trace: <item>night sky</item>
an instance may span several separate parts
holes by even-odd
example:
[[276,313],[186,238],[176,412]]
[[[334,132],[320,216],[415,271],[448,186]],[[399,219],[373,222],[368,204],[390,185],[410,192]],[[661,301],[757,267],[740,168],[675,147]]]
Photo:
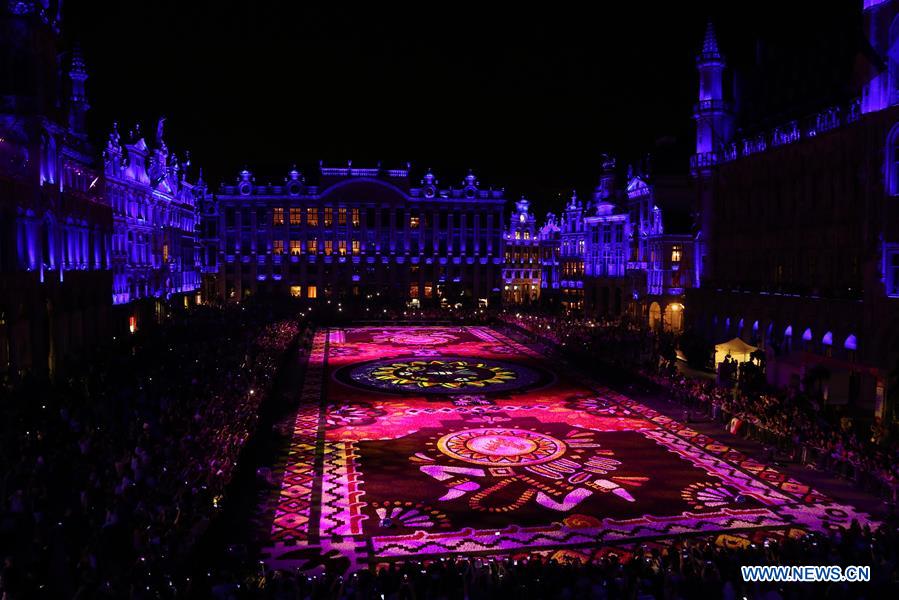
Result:
[[853,94],[848,84],[861,44],[861,1],[799,3],[787,12],[775,2],[670,2],[654,8],[650,3],[592,3],[589,12],[582,3],[518,3],[505,9],[455,3],[424,3],[398,9],[378,2],[355,7],[341,3],[156,0],[152,2],[96,1],[67,3],[66,39],[79,41],[88,62],[92,136],[103,141],[113,119],[124,133],[139,119],[146,133],[153,133],[157,117],[165,114],[168,145],[178,151],[188,148],[215,188],[247,164],[262,182],[281,180],[293,162],[310,175],[319,161],[392,166],[412,161],[417,179],[430,166],[444,185],[456,185],[471,167],[484,185],[505,186],[513,198],[524,192],[543,210],[559,193],[575,187],[586,196],[596,183],[600,152],[615,152],[621,168],[651,153],[654,171],[685,172],[693,133],[691,113],[696,93],[695,57],[709,17],[715,22],[722,50],[731,63],[747,71],[745,90],[755,85],[761,101],[745,109],[772,118],[810,111]]

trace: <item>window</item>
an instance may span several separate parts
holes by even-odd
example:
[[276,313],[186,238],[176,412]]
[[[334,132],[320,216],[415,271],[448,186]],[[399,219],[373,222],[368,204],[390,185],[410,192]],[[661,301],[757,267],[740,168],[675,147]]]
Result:
[[410,284],[409,291],[409,297],[412,298],[418,298],[419,296],[419,288],[418,284]]
[[307,241],[307,252],[311,254],[313,254],[317,253],[317,239],[313,238]]
[[307,225],[311,227],[318,227],[318,209],[315,207],[307,207]]
[[324,245],[324,254],[330,256],[332,253],[333,248],[333,244],[332,240],[325,240]]
[[679,263],[681,259],[681,246],[677,245],[673,245],[671,253],[671,263]]
[[289,289],[291,297],[301,297],[302,295],[302,289],[300,285],[291,285]]
[[289,221],[290,225],[295,226],[301,224],[301,209],[296,207],[291,207],[289,210]]
[[301,240],[290,240],[290,254],[298,257],[301,253]]
[[324,210],[324,227],[331,227],[333,220],[333,207],[326,207]]
[[887,138],[887,145],[886,152],[887,160],[886,171],[888,179],[887,184],[889,193],[894,196],[899,195],[899,125],[894,125]]
[[515,238],[516,240],[520,240],[521,238],[521,232],[518,230],[516,230],[515,233]]
[[530,238],[530,233],[529,231],[525,231],[523,235],[524,240],[529,240]]
[[342,256],[345,256],[347,251],[347,245],[345,240],[339,240],[338,243],[338,254]]
[[357,256],[360,252],[360,244],[359,240],[352,240],[352,254]]
[[352,208],[351,212],[352,226],[355,227],[359,227],[360,223],[360,213],[358,208]]
[[885,258],[884,279],[887,295],[892,296],[899,296],[899,247],[885,248]]
[[273,240],[273,254],[280,255],[284,253],[284,240]]
[[347,209],[344,207],[340,207],[338,210],[338,226],[345,226],[347,221]]
[[318,298],[317,297],[317,286],[315,285],[308,285],[307,288],[307,298],[312,299]]
[[417,216],[410,216],[409,221],[409,228],[412,229],[418,229],[420,224],[420,218]]
[[277,207],[273,209],[272,225],[284,225],[284,207]]
[[163,244],[162,249],[162,259],[164,263],[167,263],[169,259],[169,249],[168,244]]

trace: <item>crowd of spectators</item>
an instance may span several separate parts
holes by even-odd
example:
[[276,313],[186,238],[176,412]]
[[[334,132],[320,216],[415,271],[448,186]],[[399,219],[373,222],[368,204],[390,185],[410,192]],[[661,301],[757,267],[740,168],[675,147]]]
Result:
[[516,327],[520,331],[525,331],[536,341],[548,341],[567,354],[569,358],[582,359],[587,362],[599,361],[619,367],[642,369],[657,363],[661,339],[643,326],[625,319],[591,319],[555,316],[536,313],[507,312],[496,315],[500,323]]
[[[201,307],[157,328],[128,337],[101,355],[95,353],[52,382],[31,377],[4,380],[0,408],[0,599],[27,598],[435,598],[671,598],[804,597],[815,591],[803,585],[746,584],[740,576],[739,566],[808,564],[871,565],[873,584],[830,584],[828,597],[857,597],[861,585],[865,596],[876,597],[897,585],[897,527],[889,522],[874,532],[859,527],[798,538],[773,536],[766,544],[721,543],[708,539],[625,547],[586,561],[545,555],[472,557],[392,564],[351,573],[324,572],[316,575],[267,571],[256,563],[198,573],[191,553],[226,498],[226,488],[258,417],[258,409],[291,343],[309,333],[303,318],[276,319],[268,311],[236,306],[221,308]],[[477,323],[497,319],[568,355],[585,360],[600,360],[644,374],[669,391],[672,398],[729,426],[733,432],[757,436],[796,458],[887,488],[895,501],[899,449],[879,427],[862,437],[849,421],[829,422],[814,396],[789,389],[778,393],[751,394],[683,376],[661,358],[667,341],[637,324],[470,310],[454,317]],[[446,312],[388,313],[389,321],[445,318]]]
[[853,480],[866,489],[879,494],[892,503],[896,504],[899,487],[899,443],[888,435],[888,431],[882,424],[874,423],[866,430],[860,430],[849,417],[839,418],[825,413],[821,403],[814,394],[791,387],[773,392],[751,393],[688,377],[669,366],[651,376],[656,382],[668,389],[674,399],[726,425],[732,433],[754,438],[776,449],[785,460],[797,461],[807,465],[830,470],[839,475]]
[[119,340],[113,347],[92,353],[50,382],[31,375],[4,381],[0,406],[0,547],[0,596],[5,600],[24,598],[169,597],[188,586],[190,551],[219,508],[240,451],[253,430],[258,407],[287,349],[302,327],[297,318],[275,321],[268,311],[235,306],[227,308],[199,307],[172,321]]
[[[575,558],[570,553],[483,557],[454,557],[447,559],[387,564],[349,574],[326,572],[316,575],[279,571],[254,574],[242,580],[217,580],[210,584],[211,595],[219,600],[256,599],[286,600],[301,599],[413,600],[438,599],[486,600],[494,598],[537,599],[686,599],[703,597],[712,600],[803,598],[824,594],[829,598],[889,597],[897,583],[896,564],[899,541],[895,526],[885,526],[874,532],[854,524],[848,530],[832,531],[830,535],[810,534],[803,537],[776,536],[755,542],[745,539],[728,543],[720,539],[676,540],[619,548],[608,548],[591,559]],[[817,565],[870,566],[871,581],[863,583],[785,584],[744,582],[740,567],[762,565]]]
[[665,360],[666,348],[673,353],[672,340],[645,327],[625,320],[603,321],[548,315],[505,313],[498,316],[500,322],[512,325],[539,340],[548,341],[575,360],[604,362],[629,369],[652,380],[667,391],[672,398],[721,422],[734,433],[754,438],[778,450],[783,458],[830,470],[883,497],[894,504],[899,500],[899,445],[883,425],[876,423],[863,430],[847,417],[840,417],[824,410],[823,402],[813,389],[800,390],[792,386],[778,391],[747,391],[733,386],[730,377],[722,378],[724,384],[685,375],[675,367],[675,360]]

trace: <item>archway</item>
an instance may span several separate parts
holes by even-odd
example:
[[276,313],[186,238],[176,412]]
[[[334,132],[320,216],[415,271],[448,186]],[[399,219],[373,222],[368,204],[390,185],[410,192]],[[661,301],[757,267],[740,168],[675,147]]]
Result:
[[683,304],[675,302],[667,305],[664,312],[664,329],[669,332],[674,333],[680,333],[683,329]]
[[649,312],[649,326],[651,330],[656,331],[660,330],[662,318],[662,313],[661,308],[658,302],[654,302],[650,305]]

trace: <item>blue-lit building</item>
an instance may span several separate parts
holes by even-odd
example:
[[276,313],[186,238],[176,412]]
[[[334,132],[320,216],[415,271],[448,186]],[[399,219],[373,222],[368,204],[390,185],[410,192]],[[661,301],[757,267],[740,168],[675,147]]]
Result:
[[361,168],[350,165],[338,167],[320,165],[315,184],[308,184],[302,174],[294,168],[280,184],[261,184],[245,169],[234,184],[223,185],[203,210],[204,268],[210,287],[218,297],[235,301],[254,294],[290,295],[303,298],[355,301],[377,297],[414,306],[463,303],[482,304],[499,302],[502,284],[504,212],[506,199],[502,190],[482,187],[471,172],[456,186],[441,187],[435,175],[429,171],[417,186],[411,183],[409,167],[389,169],[379,167]]
[[[684,178],[660,178],[657,184],[647,176],[629,173],[620,184],[614,158],[603,155],[600,179],[590,202],[585,204],[574,193],[565,204],[560,224],[553,213],[548,214],[543,225],[537,228],[526,201],[517,203],[505,236],[507,263],[505,274],[505,297],[508,304],[528,304],[539,298],[541,305],[596,318],[629,318],[646,323],[655,329],[677,332],[683,329],[684,291],[698,283],[691,220],[687,219],[686,226],[666,229],[660,204],[667,201],[676,209],[692,194],[692,188]],[[518,290],[531,289],[539,284],[540,293],[516,294]],[[540,270],[527,268],[533,264]]]
[[541,241],[534,214],[530,212],[530,202],[524,197],[515,203],[515,207],[510,216],[509,227],[504,234],[503,303],[514,305],[534,305],[538,303],[540,296],[542,276],[541,257]]
[[702,285],[688,294],[688,321],[712,343],[737,337],[766,351],[768,379],[775,384],[807,385],[810,376],[816,377],[828,403],[844,404],[861,415],[894,419],[891,376],[899,362],[899,166],[899,61],[894,50],[899,46],[899,3],[895,0],[864,0],[864,21],[871,52],[859,54],[853,73],[843,73],[847,82],[854,76],[859,87],[844,86],[848,93],[859,93],[811,114],[760,127],[740,108],[754,105],[746,88],[736,98],[729,95],[728,64],[710,24],[697,60],[699,93],[694,115],[697,128],[695,153],[690,164],[696,181]]
[[5,2],[0,7],[0,60],[6,67],[0,71],[0,372],[30,370],[51,374],[69,358],[109,333],[111,209],[102,194],[103,182],[84,126],[89,106],[86,90],[87,70],[78,48],[65,49],[60,38],[61,2]]
[[112,298],[115,305],[134,303],[146,299],[159,301],[172,300],[192,304],[201,285],[201,265],[199,235],[199,206],[206,192],[204,181],[188,182],[186,170],[189,163],[182,165],[175,154],[165,144],[162,119],[157,126],[154,146],[149,146],[139,127],[128,133],[124,142],[115,124],[110,134],[104,153],[104,171],[106,198],[113,211],[113,230],[111,260],[113,275]]

